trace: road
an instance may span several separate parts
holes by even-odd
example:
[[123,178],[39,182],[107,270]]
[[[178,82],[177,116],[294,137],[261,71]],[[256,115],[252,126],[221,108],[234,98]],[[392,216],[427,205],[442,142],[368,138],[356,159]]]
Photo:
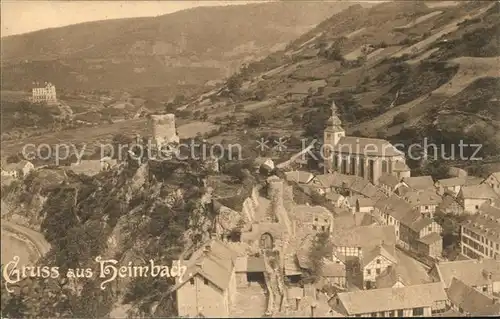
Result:
[[[40,257],[46,254],[50,249],[50,244],[46,240],[42,234],[38,232],[23,226],[2,219],[1,224],[2,232],[9,233],[18,233],[22,235],[28,239],[35,246],[38,253]],[[7,245],[4,249],[11,250],[23,249],[23,248],[18,239],[16,242],[12,241],[16,244],[12,248]],[[8,236],[4,237],[2,235],[2,248],[6,244],[5,240],[7,240]],[[24,249],[29,250],[29,247],[24,247]],[[17,250],[14,254],[18,254]],[[23,252],[19,251],[19,253],[27,253]],[[9,251],[9,253],[13,253]]]

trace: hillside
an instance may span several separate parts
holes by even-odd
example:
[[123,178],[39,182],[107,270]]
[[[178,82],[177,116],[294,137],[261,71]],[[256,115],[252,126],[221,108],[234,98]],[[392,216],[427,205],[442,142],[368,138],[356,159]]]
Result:
[[[494,88],[498,88],[500,49],[498,35],[500,31],[498,2],[449,2],[436,7],[425,2],[381,3],[371,8],[354,6],[333,16],[291,43],[284,52],[275,53],[263,60],[251,64],[229,80],[223,88],[207,93],[191,103],[182,106],[182,110],[205,111],[214,122],[235,123],[234,130],[213,138],[238,140],[245,129],[253,126],[256,134],[275,133],[284,137],[301,136],[306,138],[321,137],[331,102],[335,100],[348,132],[362,136],[385,137],[394,142],[422,142],[426,138],[437,143],[439,133],[448,136],[441,148],[456,146],[461,140],[485,144],[480,153],[484,158],[500,154],[498,94]],[[457,161],[457,165],[471,165],[470,161]]]
[[50,81],[60,88],[72,90],[115,89],[131,89],[160,88],[174,94],[177,86],[203,85],[207,82],[223,78],[236,70],[243,62],[265,56],[270,53],[284,47],[287,43],[334,13],[346,8],[353,3],[324,2],[320,3],[286,2],[195,8],[155,17],[123,19],[92,22],[44,30],[2,38],[2,89],[20,90],[30,88],[33,81]]

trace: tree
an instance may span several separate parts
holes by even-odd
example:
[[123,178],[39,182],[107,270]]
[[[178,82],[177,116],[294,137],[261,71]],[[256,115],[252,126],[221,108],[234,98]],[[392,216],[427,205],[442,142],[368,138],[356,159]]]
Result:
[[265,118],[262,114],[258,113],[253,113],[249,117],[245,119],[245,124],[246,124],[251,127],[257,127],[265,123]]
[[441,235],[443,236],[443,256],[451,260],[460,254],[460,227],[463,222],[468,218],[463,215],[446,214],[440,211],[436,211],[434,215],[434,220],[441,226],[443,230]]
[[396,114],[393,118],[392,125],[395,125],[402,124],[409,120],[410,118],[409,114],[405,112],[403,112]]
[[310,280],[315,281],[321,274],[324,263],[324,259],[330,257],[332,253],[333,249],[333,245],[331,241],[329,232],[319,232],[315,237],[312,242],[308,256],[310,264]]

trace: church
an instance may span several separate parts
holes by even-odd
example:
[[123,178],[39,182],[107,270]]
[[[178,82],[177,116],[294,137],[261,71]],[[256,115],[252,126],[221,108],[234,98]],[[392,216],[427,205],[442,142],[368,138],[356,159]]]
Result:
[[345,131],[342,127],[342,122],[337,114],[337,108],[334,101],[332,103],[331,110],[332,114],[328,120],[327,126],[324,132],[323,148],[324,164],[325,173],[336,171],[342,174],[361,176],[377,186],[380,175],[389,174],[401,178],[410,176],[410,170],[407,165],[404,153],[397,149],[396,147],[386,140],[381,139],[346,136]]

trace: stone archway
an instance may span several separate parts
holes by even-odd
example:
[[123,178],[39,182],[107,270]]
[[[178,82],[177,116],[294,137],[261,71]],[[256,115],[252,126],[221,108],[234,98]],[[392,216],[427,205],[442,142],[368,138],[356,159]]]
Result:
[[265,233],[261,235],[260,242],[260,248],[265,249],[273,249],[274,247],[274,239],[271,234],[267,233]]

